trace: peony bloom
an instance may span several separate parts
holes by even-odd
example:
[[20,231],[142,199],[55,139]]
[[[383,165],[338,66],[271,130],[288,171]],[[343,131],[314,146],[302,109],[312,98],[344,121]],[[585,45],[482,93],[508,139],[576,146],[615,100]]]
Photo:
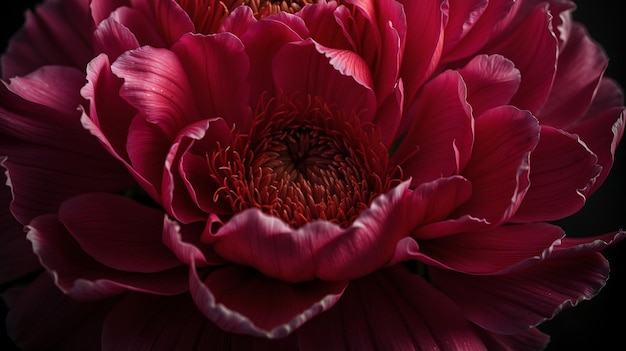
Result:
[[3,56],[0,98],[0,153],[7,186],[1,189],[3,241],[0,281],[9,282],[28,274],[35,277],[28,285],[7,290],[9,334],[22,349],[62,348],[119,350],[272,349],[299,350],[352,349],[533,350],[545,348],[550,338],[536,328],[564,308],[595,296],[608,279],[609,265],[599,251],[625,238],[622,231],[573,240],[551,222],[576,213],[605,180],[624,129],[623,95],[617,84],[602,76],[608,60],[602,50],[571,17],[574,4],[564,0],[381,1],[49,0],[30,16]]

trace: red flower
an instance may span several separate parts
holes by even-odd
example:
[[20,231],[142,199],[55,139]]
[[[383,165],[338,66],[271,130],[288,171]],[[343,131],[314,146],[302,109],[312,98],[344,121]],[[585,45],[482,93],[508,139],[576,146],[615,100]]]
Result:
[[[9,184],[1,198],[17,222],[4,234],[11,251],[2,263],[13,263],[0,277],[5,282],[43,267],[47,271],[14,298],[8,324],[12,336],[25,350],[63,343],[107,349],[283,348],[288,349],[542,349],[549,338],[534,327],[566,307],[595,296],[608,278],[608,264],[599,251],[625,237],[622,231],[584,239],[568,239],[560,227],[546,223],[575,213],[606,178],[624,128],[623,96],[616,84],[602,76],[608,59],[571,16],[573,4],[566,1],[356,1],[305,1],[78,0],[46,2],[17,35],[2,60],[5,83],[0,92],[0,149]],[[31,333],[38,310],[51,311],[36,335]],[[18,229],[26,225],[28,243]]]

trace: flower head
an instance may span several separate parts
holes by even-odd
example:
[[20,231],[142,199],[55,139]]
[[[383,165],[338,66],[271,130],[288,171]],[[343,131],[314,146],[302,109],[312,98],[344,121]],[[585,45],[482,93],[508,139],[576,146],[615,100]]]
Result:
[[[574,5],[567,1],[375,1],[49,0],[31,16],[2,59],[5,83],[0,92],[0,152],[8,181],[1,200],[16,221],[27,228],[26,239],[12,231],[8,239],[17,248],[9,259],[26,261],[0,277],[5,281],[42,267],[45,271],[15,301],[9,320],[11,335],[24,349],[38,349],[45,338],[29,338],[26,307],[49,298],[58,302],[45,308],[75,311],[62,320],[67,327],[89,317],[88,332],[57,339],[114,350],[150,346],[157,349],[246,348],[252,344],[272,349],[542,349],[549,339],[535,327],[564,308],[596,295],[608,278],[608,264],[599,251],[625,237],[621,231],[583,239],[569,239],[560,227],[547,223],[576,213],[607,176],[624,129],[623,97],[618,86],[602,75],[608,58],[571,17]],[[50,46],[69,36],[81,45]]]

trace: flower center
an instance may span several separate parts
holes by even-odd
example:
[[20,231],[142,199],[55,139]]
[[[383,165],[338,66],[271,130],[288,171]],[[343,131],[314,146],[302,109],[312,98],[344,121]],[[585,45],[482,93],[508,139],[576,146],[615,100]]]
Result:
[[207,34],[216,33],[224,20],[237,6],[248,6],[252,9],[254,16],[258,19],[263,18],[282,11],[291,13],[295,13],[308,4],[317,2],[319,0],[276,0],[272,1],[268,0],[177,0],[182,9],[187,12],[194,24],[197,32]]
[[333,110],[319,99],[313,98],[302,104],[274,99],[261,108],[257,114],[248,133],[235,134],[229,147],[219,145],[216,152],[208,157],[213,179],[221,186],[214,195],[214,200],[226,199],[235,213],[251,207],[261,208],[264,212],[280,218],[296,227],[315,220],[327,220],[345,227],[349,225],[363,209],[367,208],[375,196],[388,190],[392,184],[387,167],[388,158],[386,149],[378,142],[373,127],[362,126],[356,115],[348,116]]

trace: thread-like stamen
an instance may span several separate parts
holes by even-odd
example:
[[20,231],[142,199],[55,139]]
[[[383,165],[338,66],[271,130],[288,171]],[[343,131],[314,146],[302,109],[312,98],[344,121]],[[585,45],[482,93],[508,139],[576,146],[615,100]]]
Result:
[[349,225],[363,209],[367,208],[374,197],[388,190],[394,183],[387,168],[388,159],[387,150],[379,141],[371,126],[363,126],[355,114],[347,115],[332,108],[316,97],[301,104],[289,99],[271,99],[260,107],[248,132],[235,132],[230,146],[217,145],[216,151],[206,157],[214,180],[220,186],[213,196],[214,200],[225,199],[236,213],[253,206],[282,219],[296,227],[315,220],[327,220],[343,226]]

